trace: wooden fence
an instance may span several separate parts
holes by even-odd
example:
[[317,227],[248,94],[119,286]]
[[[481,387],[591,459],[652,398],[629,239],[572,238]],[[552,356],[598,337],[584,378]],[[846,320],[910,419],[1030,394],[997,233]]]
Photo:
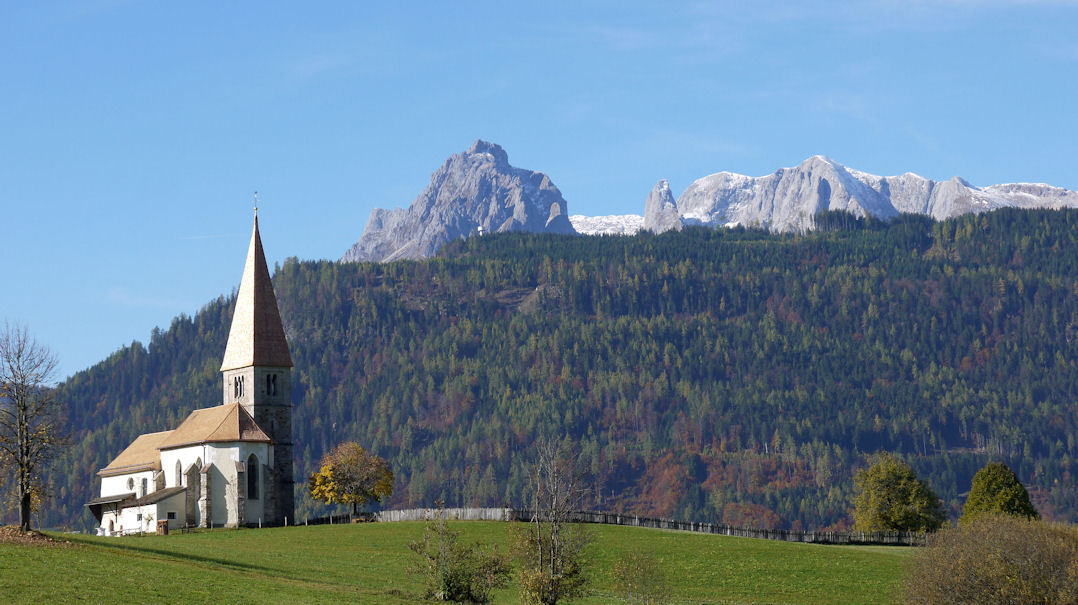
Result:
[[383,511],[374,513],[375,520],[382,522],[411,521],[422,521],[440,518],[448,520],[486,521],[512,521],[521,520],[516,511],[508,508],[444,508],[442,509],[414,509]]
[[[743,528],[720,524],[691,522],[593,511],[577,511],[569,514],[569,522],[602,524],[684,531],[761,539],[820,544],[844,544],[922,546],[926,543],[926,534],[911,532],[802,531]],[[529,521],[534,517],[531,510],[504,508],[447,508],[443,509],[416,509],[381,511],[373,515],[375,521],[385,522],[430,520],[440,517],[451,520]]]

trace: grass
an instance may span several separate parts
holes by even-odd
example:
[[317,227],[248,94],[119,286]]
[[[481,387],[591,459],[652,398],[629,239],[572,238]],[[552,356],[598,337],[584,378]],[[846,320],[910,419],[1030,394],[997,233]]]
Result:
[[[111,601],[248,603],[253,602],[305,602],[412,603],[421,598],[422,582],[406,572],[410,559],[407,543],[422,537],[423,522],[216,531],[156,537],[103,538],[77,535],[52,535],[70,544],[48,547],[0,543],[0,594],[5,602],[26,603],[36,602]],[[577,603],[608,603],[617,600],[611,572],[618,557],[628,551],[649,551],[667,570],[675,603],[892,603],[912,549],[895,547],[821,546],[615,526],[594,526],[596,538],[589,551],[593,572],[593,594]],[[509,525],[493,522],[453,522],[466,539],[505,545]],[[495,603],[517,603],[514,585],[497,593]]]

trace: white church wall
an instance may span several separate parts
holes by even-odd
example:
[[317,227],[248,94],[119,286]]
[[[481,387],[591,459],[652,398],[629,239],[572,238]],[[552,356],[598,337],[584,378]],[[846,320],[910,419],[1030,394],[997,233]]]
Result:
[[152,493],[155,489],[155,471],[150,470],[128,474],[101,477],[101,496],[108,496],[126,493],[135,493],[138,495],[145,495],[142,491],[142,483],[144,479],[146,483],[146,489],[145,493]]
[[236,509],[236,484],[237,480],[236,463],[239,458],[239,448],[237,443],[212,443],[205,446],[206,461],[213,465],[208,477],[211,484],[212,512],[212,524],[217,525],[235,526],[238,521],[238,513]]
[[103,511],[100,528],[97,535],[111,536],[119,532],[119,516],[118,512],[110,511]]
[[[216,526],[235,526],[240,522],[237,508],[238,496],[242,495],[245,501],[244,512],[244,523],[256,525],[263,519],[268,478],[266,467],[272,464],[272,446],[265,443],[243,442],[212,443],[165,450],[161,452],[161,462],[164,474],[166,487],[186,486],[187,479],[183,474],[193,463],[200,461],[213,466],[206,477],[210,481],[211,513],[211,523]],[[243,484],[239,485],[238,463],[245,464],[252,453],[258,460],[259,479],[258,484],[259,497],[255,499],[248,498],[246,476],[243,477]],[[180,482],[177,484],[176,467],[178,461],[180,465]],[[182,507],[177,511],[181,526],[184,516]]]
[[246,472],[244,477],[245,485],[239,486],[245,499],[245,524],[257,525],[260,521],[265,522],[264,515],[264,507],[267,491],[267,482],[269,478],[266,471],[266,465],[271,463],[272,446],[264,443],[245,443],[238,443],[238,461],[245,465],[253,453],[258,461],[257,469],[258,475],[257,497],[252,499],[247,490],[248,486]]
[[131,506],[118,511],[112,509],[103,511],[100,535],[121,535],[139,533],[152,533],[156,531],[158,521],[167,520],[170,531],[182,529],[184,521],[185,494],[179,493],[156,503],[140,506]]
[[184,522],[185,493],[180,493],[169,497],[156,503],[156,509],[155,520],[152,528],[148,531],[156,531],[156,521],[168,520],[168,526],[170,531],[182,529]]
[[152,505],[137,507],[129,507],[122,510],[119,515],[119,519],[116,525],[116,533],[121,534],[128,534],[154,531],[156,520],[156,506]]
[[183,486],[183,476],[177,484],[176,469],[176,465],[178,461],[181,467],[180,472],[182,473],[187,470],[190,465],[203,459],[203,454],[204,446],[200,444],[191,446],[164,450],[160,451],[161,457],[161,463],[165,478],[165,483],[166,487],[176,487]]
[[[239,485],[237,463],[245,464],[250,454],[254,453],[260,462],[260,467],[270,458],[271,446],[264,443],[231,442],[225,443],[210,444],[206,446],[206,457],[213,463],[214,467],[211,473],[213,505],[213,524],[234,526],[240,522],[237,507],[239,495],[245,498],[244,523],[257,524],[263,513],[264,494],[256,501],[247,500],[246,476],[243,485]],[[260,489],[264,491],[265,472],[260,472]]]
[[229,525],[228,492],[235,491],[229,488],[235,481],[235,471],[231,470],[231,476],[225,475],[230,469],[226,466],[222,468],[221,464],[232,464],[234,470],[234,464],[225,457],[221,460],[213,454],[221,452],[207,451],[210,467],[209,472],[203,476],[203,480],[209,482],[211,506],[210,511],[210,524],[216,526]]

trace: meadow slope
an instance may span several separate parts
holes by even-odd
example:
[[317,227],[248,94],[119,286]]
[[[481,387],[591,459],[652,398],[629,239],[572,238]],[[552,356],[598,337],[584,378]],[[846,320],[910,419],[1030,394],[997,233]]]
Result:
[[[267,602],[308,602],[411,603],[421,598],[422,582],[407,572],[410,556],[407,543],[422,537],[422,522],[238,530],[221,530],[183,535],[112,538],[53,534],[68,543],[50,547],[0,544],[0,596],[12,603],[92,601],[256,603]],[[892,603],[912,548],[819,546],[635,528],[596,526],[596,539],[589,552],[594,580],[594,594],[579,603],[610,603],[617,595],[611,572],[618,557],[628,551],[648,551],[664,563],[676,603]],[[510,524],[490,522],[460,522],[451,524],[468,539],[505,545]],[[515,584],[497,593],[495,603],[518,603]]]

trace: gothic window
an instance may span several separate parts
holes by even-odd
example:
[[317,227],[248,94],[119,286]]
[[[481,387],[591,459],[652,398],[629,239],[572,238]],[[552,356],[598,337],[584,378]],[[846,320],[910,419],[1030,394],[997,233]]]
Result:
[[182,486],[182,472],[181,461],[177,460],[175,468],[175,487]]
[[277,396],[277,374],[266,374],[266,392],[268,396]]
[[248,458],[246,467],[247,483],[247,499],[252,500],[259,500],[259,464],[256,455],[252,453]]
[[146,478],[142,478],[140,488],[139,497],[142,497],[146,495],[148,486],[148,481]]
[[233,380],[233,384],[234,398],[238,399],[243,397],[244,393],[244,376],[236,376]]

